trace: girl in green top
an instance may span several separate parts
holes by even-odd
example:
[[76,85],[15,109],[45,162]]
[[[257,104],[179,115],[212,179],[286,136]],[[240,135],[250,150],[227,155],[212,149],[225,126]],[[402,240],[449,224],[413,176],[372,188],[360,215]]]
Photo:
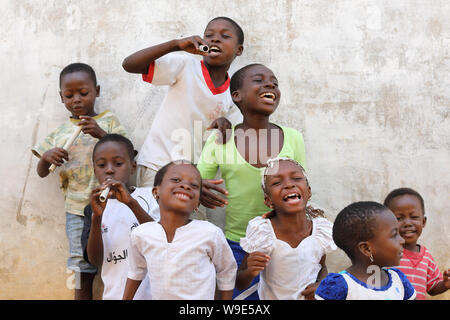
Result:
[[[306,159],[303,138],[302,134],[294,129],[274,124],[269,121],[269,117],[276,109],[280,100],[280,92],[277,79],[271,70],[260,64],[251,64],[237,71],[231,78],[230,89],[233,100],[240,110],[243,116],[243,122],[231,128],[231,136],[225,144],[215,144],[216,135],[210,135],[204,147],[197,166],[204,180],[201,201],[205,207],[212,208],[218,205],[227,204],[225,234],[239,266],[245,253],[239,245],[240,239],[244,237],[247,225],[250,220],[266,212],[267,208],[264,203],[264,195],[260,185],[261,176],[268,159],[277,157],[288,157],[297,161],[306,169]],[[228,196],[226,200],[212,193],[208,188],[213,182],[219,167],[227,189],[222,192]],[[256,292],[248,298],[258,299]],[[241,292],[236,289],[233,298]],[[255,278],[254,283],[259,279]]]

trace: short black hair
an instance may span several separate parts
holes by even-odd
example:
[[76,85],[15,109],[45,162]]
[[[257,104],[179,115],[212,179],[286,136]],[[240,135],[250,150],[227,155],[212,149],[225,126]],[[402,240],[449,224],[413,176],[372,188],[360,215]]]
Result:
[[373,238],[375,234],[374,233],[377,226],[376,220],[376,216],[390,209],[379,203],[371,201],[362,201],[350,204],[339,212],[333,224],[333,239],[336,245],[345,252],[350,259],[354,259],[355,248],[359,242],[367,241]]
[[262,64],[257,63],[253,63],[245,66],[236,71],[232,76],[230,80],[230,92],[231,94],[242,87],[243,83],[243,80],[247,70],[253,67],[258,66],[265,66]]
[[420,201],[423,213],[425,215],[424,201],[421,195],[416,191],[410,188],[405,187],[401,188],[398,188],[391,191],[386,197],[384,201],[384,205],[389,208],[389,202],[394,198],[404,195],[409,195],[416,196],[419,200]]
[[208,22],[207,26],[212,22],[218,20],[223,20],[227,21],[232,24],[235,29],[237,37],[238,37],[238,43],[241,45],[243,45],[244,41],[244,33],[242,29],[239,24],[232,19],[228,17],[223,16],[219,16],[214,18]]
[[185,160],[176,160],[168,163],[159,169],[156,174],[154,180],[153,186],[156,187],[160,185],[161,185],[163,179],[168,170],[172,165],[184,164],[188,164],[192,166],[193,166],[198,173],[200,177],[200,191],[201,193],[202,182],[201,175],[198,169],[192,162]]
[[96,74],[93,68],[87,64],[83,63],[74,63],[67,65],[60,73],[59,80],[59,84],[61,87],[61,81],[64,75],[76,72],[86,72],[92,80],[94,84],[94,86],[97,86],[97,83]]
[[99,140],[94,147],[92,155],[93,160],[96,150],[98,146],[107,142],[115,142],[123,144],[126,148],[128,154],[131,161],[134,161],[135,156],[137,155],[137,151],[135,150],[133,145],[131,141],[127,138],[121,135],[117,134],[107,134]]

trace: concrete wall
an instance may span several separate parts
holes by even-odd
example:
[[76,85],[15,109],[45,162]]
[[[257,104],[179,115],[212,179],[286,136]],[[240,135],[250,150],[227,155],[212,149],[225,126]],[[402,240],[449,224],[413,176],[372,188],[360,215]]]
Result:
[[[36,162],[29,149],[69,116],[58,96],[58,76],[62,67],[77,60],[89,63],[96,69],[102,95],[97,100],[97,112],[109,108],[118,115],[130,133],[136,146],[140,147],[164,93],[165,88],[153,88],[143,83],[138,76],[128,74],[121,69],[122,58],[137,50],[169,39],[202,33],[208,20],[219,15],[230,16],[242,25],[246,37],[244,54],[236,60],[233,70],[249,63],[260,62],[270,67],[278,77],[283,99],[273,118],[274,122],[297,128],[304,134],[314,202],[325,208],[331,220],[345,205],[358,200],[382,200],[391,189],[402,186],[414,187],[424,196],[428,221],[421,240],[433,253],[441,270],[450,266],[449,238],[450,144],[450,2],[445,0],[376,1],[346,0],[248,1],[239,0],[213,1],[172,0],[166,1],[70,0],[0,0],[2,16],[0,20],[0,55],[2,70],[0,77],[2,92],[0,120],[2,131],[0,143],[2,152],[0,171],[2,179],[0,197],[0,299],[72,299],[73,275],[66,273],[65,263],[68,249],[64,228],[63,198],[59,191],[57,174],[41,180],[35,172]],[[328,257],[329,270],[334,272],[346,267],[349,262],[340,251]],[[446,293],[437,299],[449,299],[450,294]]]

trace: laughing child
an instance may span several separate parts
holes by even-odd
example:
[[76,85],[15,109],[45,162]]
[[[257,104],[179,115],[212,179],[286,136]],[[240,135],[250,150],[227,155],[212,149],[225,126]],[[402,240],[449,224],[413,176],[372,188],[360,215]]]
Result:
[[236,281],[236,288],[241,289],[248,287],[254,277],[261,273],[258,291],[261,300],[293,300],[314,299],[314,293],[321,280],[327,275],[327,269],[325,263],[326,255],[337,248],[332,239],[332,223],[325,219],[321,212],[306,206],[311,194],[311,190],[305,171],[299,163],[289,158],[276,158],[269,160],[262,181],[262,186],[265,196],[265,204],[273,209],[268,218],[258,217],[251,220],[247,228],[246,235],[240,242],[242,248],[247,252],[239,268]]
[[[238,106],[243,116],[243,122],[233,127],[231,133],[231,137],[226,144],[216,144],[214,134],[208,138],[197,166],[204,179],[214,179],[219,168],[225,183],[228,195],[226,200],[204,188],[202,192],[202,204],[207,207],[227,204],[226,215],[225,235],[239,266],[246,252],[240,247],[239,242],[241,238],[245,237],[246,228],[250,220],[267,212],[267,208],[264,202],[264,196],[261,186],[261,176],[269,158],[286,157],[296,160],[305,168],[306,160],[303,138],[302,134],[297,130],[272,123],[269,119],[279,104],[281,94],[276,76],[269,68],[260,64],[251,64],[240,69],[231,77],[230,90],[234,103]],[[246,299],[250,300],[258,299],[256,291]],[[235,290],[233,298],[240,294],[241,290]],[[252,287],[259,280],[256,276],[252,283]]]
[[427,221],[424,208],[424,201],[421,195],[413,189],[407,188],[399,188],[390,192],[385,199],[384,203],[395,215],[399,223],[399,228],[400,234],[405,241],[403,248],[403,256],[397,268],[404,272],[415,288],[418,300],[425,300],[427,293],[433,296],[446,292],[450,287],[450,268],[441,273],[428,249],[423,245],[419,245],[417,242]]
[[193,164],[182,161],[175,161],[163,166],[156,174],[154,182],[153,194],[159,205],[160,211],[160,221],[147,223],[139,226],[132,231],[129,255],[130,259],[130,265],[123,299],[132,299],[148,271],[149,276],[152,299],[159,300],[213,300],[217,289],[219,299],[231,299],[237,268],[234,258],[221,229],[207,221],[191,220],[190,215],[199,207],[202,180],[199,172]]

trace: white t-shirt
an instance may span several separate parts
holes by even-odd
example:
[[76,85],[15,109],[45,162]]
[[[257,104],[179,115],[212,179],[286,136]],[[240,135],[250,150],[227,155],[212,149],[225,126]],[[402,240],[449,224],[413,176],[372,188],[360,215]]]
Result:
[[159,300],[210,300],[214,299],[216,284],[218,290],[233,290],[235,283],[237,265],[232,252],[221,229],[209,222],[198,220],[193,220],[187,224],[177,229],[172,242],[168,243],[165,231],[160,223],[152,222],[144,224],[134,229],[131,235],[131,244],[129,252],[130,262],[128,278],[136,280],[142,280],[148,272],[152,299]]
[[[102,217],[101,229],[104,249],[101,277],[104,284],[103,300],[121,300],[124,292],[127,276],[129,261],[129,255],[130,237],[131,231],[139,225],[134,213],[124,204],[115,199],[108,199]],[[140,205],[155,221],[159,221],[159,208],[156,201],[153,196],[150,188],[136,188],[131,195],[137,200]],[[151,299],[148,277],[145,277],[135,296],[135,300],[147,300]]]
[[315,293],[316,300],[414,300],[416,296],[416,291],[405,275],[399,270],[394,267],[389,269],[380,269],[380,272],[386,272],[388,276],[388,283],[384,286],[372,287],[361,281],[345,270],[339,273],[329,273],[326,278],[322,280]]
[[258,294],[261,300],[303,300],[306,298],[300,293],[310,284],[316,282],[318,274],[322,267],[320,263],[322,256],[336,249],[335,245],[332,238],[332,223],[324,218],[318,217],[312,219],[313,226],[311,235],[302,240],[296,248],[292,248],[289,244],[284,241],[277,239],[270,220],[261,217],[257,217],[249,221],[246,232],[246,237],[241,239],[240,244],[244,251],[251,253],[257,251],[262,252],[270,256],[270,260],[267,266],[261,273],[258,289]]
[[222,86],[215,88],[205,65],[196,56],[183,52],[174,52],[166,55],[156,60],[150,65],[148,73],[143,75],[143,80],[154,85],[169,85],[168,92],[155,115],[151,128],[138,155],[137,163],[156,170],[171,161],[185,159],[197,163],[204,143],[207,137],[203,137],[207,127],[216,119],[220,117],[226,117],[233,125],[242,121],[242,116],[239,110],[233,103],[229,89],[230,76]]

